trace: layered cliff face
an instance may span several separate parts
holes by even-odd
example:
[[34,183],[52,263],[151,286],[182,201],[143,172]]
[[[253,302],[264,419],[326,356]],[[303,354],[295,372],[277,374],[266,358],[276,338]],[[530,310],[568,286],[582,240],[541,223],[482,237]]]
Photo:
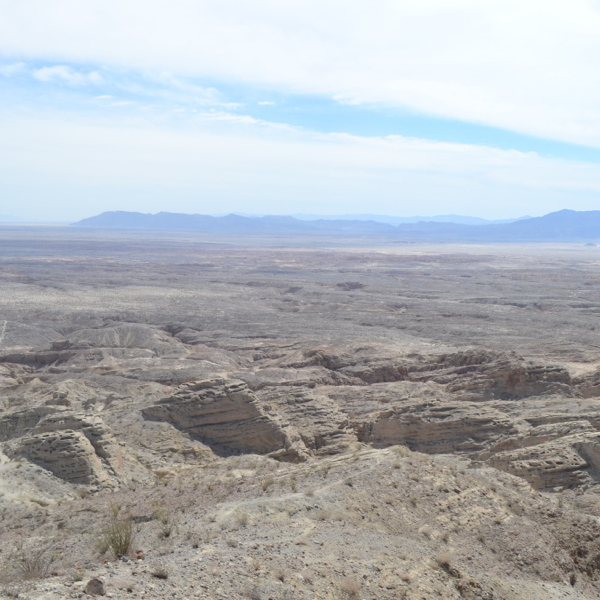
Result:
[[8,456],[14,459],[23,458],[42,468],[47,470],[57,477],[69,483],[90,485],[95,486],[106,483],[108,478],[101,462],[89,440],[82,432],[67,429],[66,430],[51,432],[20,438],[18,442],[6,446],[5,451]]
[[572,395],[572,382],[568,370],[558,365],[551,365],[524,360],[515,353],[470,350],[446,355],[441,355],[434,364],[427,364],[417,369],[412,378],[414,380],[433,381],[446,384],[448,391],[466,399],[481,400],[504,399],[514,399],[553,394]]
[[[136,478],[153,477],[152,472],[161,465],[160,448],[172,445],[169,461],[207,460],[207,456],[255,453],[293,462],[347,452],[359,443],[381,448],[401,444],[415,451],[433,454],[458,453],[523,477],[538,489],[551,490],[568,487],[587,487],[597,482],[595,433],[600,427],[600,407],[591,393],[598,376],[594,373],[575,379],[560,365],[524,359],[513,352],[469,350],[452,353],[402,353],[381,345],[346,347],[342,353],[331,347],[274,347],[250,358],[246,349],[213,351],[194,338],[188,330],[171,329],[171,334],[149,326],[120,324],[95,330],[88,328],[70,333],[68,339],[52,341],[53,350],[35,350],[22,354],[18,364],[13,353],[3,356],[5,370],[31,369],[28,383],[11,386],[0,421],[0,441],[9,457],[27,459],[67,482],[96,486],[115,486]],[[115,351],[124,352],[117,370]],[[75,380],[64,377],[79,372]]]
[[280,456],[289,454],[295,457],[298,452],[291,449],[292,441],[278,420],[266,412],[244,382],[218,379],[184,384],[171,396],[154,405],[143,409],[144,418],[168,422],[193,438],[208,444],[216,453],[250,453],[265,454],[274,453]]
[[54,409],[47,414],[40,415],[40,411],[25,411],[10,418],[5,417],[6,425],[12,425],[11,440],[4,445],[4,451],[10,458],[23,458],[48,471],[57,477],[71,483],[107,487],[118,487],[120,477],[126,480],[122,465],[121,449],[115,439],[109,433],[100,417]]
[[378,447],[385,447],[401,443],[416,451],[430,453],[450,453],[454,452],[481,453],[500,441],[517,437],[519,432],[515,423],[507,416],[495,408],[487,407],[482,410],[480,406],[470,403],[449,403],[412,404],[377,413],[373,419],[357,425],[359,440]]

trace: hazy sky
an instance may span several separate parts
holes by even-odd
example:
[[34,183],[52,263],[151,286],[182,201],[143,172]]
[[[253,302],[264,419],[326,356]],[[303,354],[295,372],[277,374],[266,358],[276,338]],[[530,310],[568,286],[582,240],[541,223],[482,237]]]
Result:
[[0,213],[40,220],[75,220],[107,210],[171,211],[216,214],[231,212],[283,214],[298,213],[467,214],[492,218],[542,214],[563,208],[600,210],[600,0],[157,0],[0,0]]

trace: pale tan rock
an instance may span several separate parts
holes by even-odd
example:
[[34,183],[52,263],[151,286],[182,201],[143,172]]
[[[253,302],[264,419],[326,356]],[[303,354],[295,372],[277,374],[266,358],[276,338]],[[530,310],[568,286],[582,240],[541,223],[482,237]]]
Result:
[[567,368],[557,365],[526,361],[514,353],[483,350],[470,350],[439,356],[433,362],[430,357],[422,366],[416,365],[409,367],[409,379],[416,381],[432,381],[446,385],[449,392],[456,394],[462,393],[466,399],[481,400],[519,398],[559,393],[568,396],[573,395],[571,378]]
[[109,433],[101,417],[82,413],[75,413],[62,407],[39,406],[35,408],[10,414],[0,420],[0,440],[14,440],[6,446],[7,455],[23,457],[48,470],[58,477],[72,483],[82,483],[94,485],[107,483],[111,475],[122,475],[120,447]]
[[523,478],[535,488],[541,490],[550,490],[558,488],[569,488],[592,484],[600,478],[600,433],[590,433],[562,437],[546,442],[507,452],[501,452],[490,457],[487,462],[492,466]]
[[467,452],[480,452],[503,439],[518,435],[518,431],[513,421],[506,415],[490,407],[467,403],[438,402],[427,405],[413,403],[380,412],[370,419],[357,424],[358,439],[363,442],[382,447],[399,444],[404,444],[416,451],[431,453]]
[[297,387],[270,388],[262,392],[257,396],[264,402],[265,409],[269,408],[271,412],[282,417],[283,422],[287,423],[286,430],[290,436],[301,440],[303,445],[311,454],[318,455],[334,454],[344,452],[353,443],[357,441],[356,434],[347,414],[342,411],[337,403],[327,396],[304,388]]
[[38,406],[15,411],[4,415],[0,418],[0,442],[10,440],[25,435],[33,429],[43,418],[56,412],[58,408],[47,406]]
[[67,430],[54,431],[23,437],[6,445],[5,450],[7,454],[13,458],[22,457],[51,472],[56,476],[70,483],[93,485],[101,484],[108,480],[108,476],[101,462],[88,438],[82,432],[65,429]]
[[264,454],[276,451],[280,456],[282,451],[292,446],[292,442],[277,422],[265,411],[256,397],[244,382],[216,379],[200,381],[182,385],[173,396],[143,410],[144,416],[149,419],[169,422],[179,429],[186,432],[191,436],[210,445],[216,452],[250,452]]

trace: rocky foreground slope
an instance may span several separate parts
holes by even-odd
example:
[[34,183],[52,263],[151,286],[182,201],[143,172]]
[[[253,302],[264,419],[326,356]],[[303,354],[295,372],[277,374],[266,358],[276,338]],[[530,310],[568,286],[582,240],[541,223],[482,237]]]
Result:
[[[248,281],[240,264],[227,252],[212,257],[225,273],[163,261],[166,254],[107,267],[108,259],[73,258],[76,269],[41,258],[1,263],[0,381],[0,596],[53,599],[81,597],[90,578],[101,577],[111,598],[475,598],[488,599],[597,598],[600,594],[600,363],[593,344],[584,344],[597,316],[591,300],[558,292],[542,297],[531,290],[550,273],[565,278],[563,260],[538,265],[544,277],[522,280],[522,258],[500,265],[458,256],[454,262],[406,259],[419,273],[400,301],[396,275],[379,255],[340,253],[335,269],[316,251],[287,257],[289,271]],[[522,286],[511,301],[505,298],[482,319],[482,285],[496,286],[507,272]],[[108,526],[131,523],[136,539],[121,559],[103,541]],[[557,325],[543,348],[539,322]],[[260,260],[272,262],[281,250],[260,249]],[[428,274],[423,282],[423,266],[437,277],[435,299]],[[51,285],[42,273],[50,267],[57,273]],[[457,290],[455,279],[476,279]],[[350,266],[360,275],[346,277]],[[398,268],[399,256],[387,257]]]
[[[353,348],[262,346],[258,360],[256,352],[221,350],[210,356],[210,348],[181,340],[181,332],[148,325],[119,323],[78,330],[41,348],[5,353],[1,360],[4,383],[0,421],[3,533],[5,549],[27,530],[30,544],[39,538],[62,557],[51,566],[60,576],[36,585],[28,597],[53,598],[82,591],[74,577],[79,573],[103,575],[109,590],[127,586],[149,597],[190,597],[190,588],[209,597],[324,597],[360,585],[359,598],[438,597],[506,598],[545,597],[593,597],[600,560],[597,486],[600,462],[600,404],[596,396],[597,373],[574,378],[560,365],[526,360],[514,353],[471,350],[445,354],[397,353],[372,344]],[[132,563],[112,562],[105,568],[92,543],[110,514],[110,503],[137,521],[145,560]],[[176,532],[160,540],[160,510],[168,510]],[[150,559],[166,563],[171,579],[154,581]],[[200,363],[202,379],[190,375]]]

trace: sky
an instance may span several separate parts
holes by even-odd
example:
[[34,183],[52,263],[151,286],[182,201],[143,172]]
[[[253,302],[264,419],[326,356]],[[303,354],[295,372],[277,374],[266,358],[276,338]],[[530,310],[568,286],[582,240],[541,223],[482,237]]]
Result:
[[559,209],[600,210],[600,0],[211,0],[0,0],[0,213],[37,221],[73,221],[109,210],[219,214],[234,212],[257,214],[384,214],[397,216],[459,214],[495,219],[542,215]]

